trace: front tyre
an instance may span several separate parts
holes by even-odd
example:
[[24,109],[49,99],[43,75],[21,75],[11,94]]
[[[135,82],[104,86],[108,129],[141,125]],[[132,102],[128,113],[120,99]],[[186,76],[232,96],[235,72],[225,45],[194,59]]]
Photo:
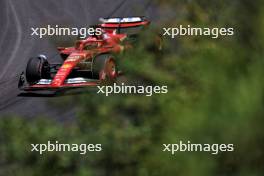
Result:
[[26,79],[29,84],[34,84],[40,80],[41,79],[46,79],[50,78],[50,66],[46,58],[40,56],[38,57],[34,57],[30,58],[27,64],[26,71]]

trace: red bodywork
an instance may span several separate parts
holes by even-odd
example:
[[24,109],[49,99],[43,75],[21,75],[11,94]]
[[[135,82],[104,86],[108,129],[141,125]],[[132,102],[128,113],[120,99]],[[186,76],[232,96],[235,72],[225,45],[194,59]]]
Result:
[[147,26],[150,22],[146,20],[134,22],[129,22],[119,23],[113,22],[103,23],[96,26],[101,29],[103,33],[99,36],[90,36],[83,40],[78,40],[75,46],[66,48],[62,47],[57,47],[61,55],[66,56],[64,62],[59,69],[49,84],[37,84],[31,85],[24,87],[24,90],[36,90],[55,89],[69,87],[95,86],[99,84],[101,80],[93,80],[85,82],[75,83],[66,83],[66,79],[75,67],[79,64],[83,62],[92,62],[96,55],[107,53],[115,53],[117,54],[121,52],[126,49],[131,48],[131,45],[122,41],[127,38],[127,33],[119,33],[118,30],[121,29],[140,26]]

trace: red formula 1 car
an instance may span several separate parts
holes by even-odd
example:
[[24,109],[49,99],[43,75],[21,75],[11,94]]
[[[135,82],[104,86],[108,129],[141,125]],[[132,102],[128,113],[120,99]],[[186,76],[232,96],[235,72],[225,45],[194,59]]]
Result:
[[90,36],[83,40],[77,40],[75,46],[66,48],[64,47],[58,47],[58,50],[63,60],[64,60],[62,64],[50,63],[45,55],[39,55],[39,56],[30,58],[27,64],[25,71],[21,73],[18,85],[20,89],[25,91],[42,90],[56,90],[62,88],[95,86],[106,80],[114,80],[118,75],[116,64],[117,63],[115,55],[132,46],[128,42],[124,42],[134,35],[129,35],[127,31],[133,29],[140,30],[149,24],[150,22],[143,17],[133,17],[121,18],[117,18],[104,18],[100,20],[103,22],[95,27],[102,29],[102,34],[98,36]]

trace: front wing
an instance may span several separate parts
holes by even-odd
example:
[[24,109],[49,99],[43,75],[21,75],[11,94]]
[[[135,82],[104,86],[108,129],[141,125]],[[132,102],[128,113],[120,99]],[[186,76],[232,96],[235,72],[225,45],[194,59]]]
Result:
[[81,77],[74,78],[70,78],[65,80],[64,84],[63,84],[59,86],[52,84],[52,79],[42,79],[37,82],[37,83],[30,85],[29,86],[26,82],[26,80],[23,72],[20,76],[19,80],[18,87],[20,90],[28,91],[41,90],[55,90],[67,88],[79,88],[84,87],[95,86],[99,85],[100,81],[99,80],[83,78]]

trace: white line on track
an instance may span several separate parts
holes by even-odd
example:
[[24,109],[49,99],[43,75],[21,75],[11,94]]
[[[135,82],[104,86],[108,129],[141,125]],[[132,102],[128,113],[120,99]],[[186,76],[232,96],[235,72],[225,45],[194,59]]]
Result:
[[13,49],[11,56],[8,60],[6,65],[4,67],[0,76],[1,79],[3,79],[3,77],[8,69],[9,69],[9,67],[15,58],[16,56],[16,54],[19,49],[21,43],[22,37],[22,31],[21,24],[19,20],[18,15],[14,6],[13,1],[9,1],[9,0],[8,1],[9,6],[10,4],[11,10],[14,16],[15,24],[17,31],[18,36],[17,36]]
[[[8,18],[6,20],[6,24],[5,25],[2,33],[1,36],[4,36],[0,38],[0,47],[1,47],[5,39],[6,35],[7,31],[8,33],[8,28],[10,23],[10,19]],[[8,16],[9,10],[9,8],[6,8],[6,14],[5,12],[6,16],[7,18]]]

